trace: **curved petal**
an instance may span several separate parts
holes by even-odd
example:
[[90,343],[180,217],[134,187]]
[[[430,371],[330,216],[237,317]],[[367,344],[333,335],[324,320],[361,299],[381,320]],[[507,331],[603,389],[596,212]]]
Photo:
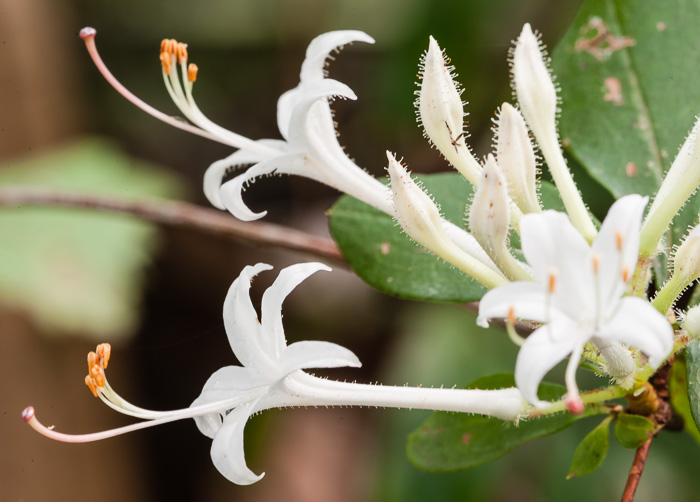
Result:
[[572,224],[566,214],[550,210],[537,214],[531,213],[523,216],[520,227],[523,254],[531,266],[536,282],[549,285],[551,272],[556,274],[553,297],[553,303],[562,310],[567,312],[572,318],[593,312],[594,291],[592,250],[585,239]]
[[260,344],[263,349],[274,357],[279,358],[286,347],[286,341],[282,321],[282,303],[294,288],[310,276],[320,270],[331,271],[330,267],[318,262],[313,262],[293,265],[282,270],[273,284],[263,293],[261,308],[262,328]]
[[525,281],[520,281],[504,285],[487,292],[479,303],[479,308],[477,324],[483,327],[488,327],[488,320],[495,318],[507,318],[510,314],[510,309],[513,308],[515,318],[547,323],[557,318],[566,317],[566,314],[551,305],[551,297],[547,292],[546,286],[535,282]]
[[225,329],[230,344],[235,355],[244,366],[255,367],[268,356],[262,352],[259,343],[261,327],[249,295],[251,280],[262,271],[273,269],[270,265],[259,263],[254,266],[246,266],[230,287],[224,303],[223,316]]
[[375,42],[373,38],[364,32],[356,30],[340,30],[324,33],[314,38],[310,43],[307,49],[305,59],[302,65],[300,79],[305,83],[309,81],[318,80],[324,78],[324,68],[326,60],[334,49],[340,50],[345,45],[357,41],[373,44]]
[[327,58],[334,49],[340,49],[343,45],[357,41],[369,43],[374,43],[374,39],[364,32],[353,30],[344,30],[325,33],[315,38],[308,46],[305,59],[302,65],[300,76],[300,83],[297,87],[286,92],[279,98],[277,106],[277,117],[278,127],[282,136],[287,139],[292,112],[299,102],[304,98],[306,85],[324,78],[324,69]]
[[221,185],[219,193],[221,202],[230,213],[241,221],[254,221],[265,216],[267,211],[256,213],[250,210],[243,200],[242,195],[246,185],[253,182],[256,178],[274,173],[285,174],[299,174],[308,171],[306,157],[301,153],[280,156],[254,165],[245,172]]
[[673,330],[667,319],[646,301],[640,298],[632,297],[625,297],[620,302],[616,312],[612,318],[600,328],[596,334],[600,338],[619,341],[642,351],[649,357],[649,361],[652,366],[657,367],[669,355],[673,348]]
[[[191,404],[190,408],[201,406],[224,401],[228,401],[237,396],[253,395],[250,390],[260,388],[263,384],[258,373],[250,369],[237,366],[227,366],[216,371],[206,382],[201,393]],[[213,438],[221,426],[223,418],[230,406],[215,412],[208,413],[194,417],[195,422],[201,433],[209,437]]]
[[[244,149],[237,151],[225,158],[212,163],[206,171],[204,175],[203,187],[205,195],[211,204],[219,209],[226,209],[220,198],[219,191],[224,177],[229,169],[233,167],[255,164],[265,159],[258,154]],[[263,139],[256,142],[277,149],[283,152],[286,148],[286,144],[284,141],[276,140]]]
[[319,341],[301,341],[289,345],[284,351],[279,365],[283,373],[283,377],[299,369],[316,368],[355,367],[361,367],[361,363],[355,354],[349,350],[341,346],[334,343]]
[[598,292],[603,309],[603,317],[616,307],[617,301],[624,293],[626,286],[626,281],[631,277],[636,265],[639,247],[641,220],[648,198],[635,194],[631,194],[618,199],[610,208],[592,248],[600,258],[598,273]]
[[573,322],[564,320],[553,322],[536,330],[527,337],[518,354],[515,369],[515,380],[517,386],[527,401],[538,407],[544,407],[550,404],[538,399],[537,393],[540,382],[549,371],[573,351],[576,344],[580,342],[574,334],[578,326]]
[[222,475],[232,482],[241,485],[249,485],[261,480],[264,474],[257,475],[250,470],[246,464],[244,450],[244,429],[247,421],[251,415],[257,411],[255,406],[259,403],[259,399],[254,402],[240,406],[233,410],[224,418],[223,423],[214,437],[210,452],[213,463]]

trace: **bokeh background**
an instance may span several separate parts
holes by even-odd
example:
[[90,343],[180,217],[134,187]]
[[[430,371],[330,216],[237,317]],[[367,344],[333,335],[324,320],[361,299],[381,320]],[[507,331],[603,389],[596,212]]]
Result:
[[[237,487],[221,477],[210,462],[208,441],[189,420],[86,446],[54,443],[29,431],[18,415],[30,403],[44,422],[66,432],[90,432],[129,423],[94,399],[83,384],[85,354],[102,340],[114,343],[109,382],[131,401],[154,410],[187,407],[212,371],[234,362],[222,327],[221,310],[225,291],[244,265],[264,261],[278,268],[309,257],[236,244],[193,231],[137,224],[125,218],[55,209],[4,208],[0,218],[0,501],[368,501],[477,500],[512,501],[616,499],[621,493],[634,453],[613,444],[602,469],[586,478],[564,481],[575,446],[597,422],[582,421],[560,435],[534,441],[486,467],[452,474],[429,474],[415,469],[405,456],[405,436],[429,415],[419,411],[358,409],[302,409],[269,411],[250,420],[246,429],[247,460],[253,471],[268,473],[256,486]],[[360,100],[335,103],[341,140],[357,163],[382,176],[386,149],[398,152],[416,172],[437,172],[449,169],[417,128],[413,103],[418,60],[431,33],[449,53],[464,85],[473,147],[480,157],[491,147],[491,119],[498,104],[510,98],[506,53],[525,21],[542,31],[545,43],[553,47],[572,19],[581,1],[449,0],[124,0],[120,2],[77,0],[0,0],[0,185],[27,183],[122,195],[179,198],[206,205],[200,187],[205,167],[230,153],[229,148],[171,128],[137,110],[108,86],[92,65],[77,34],[84,25],[95,26],[102,58],[127,88],[160,110],[177,114],[162,84],[158,53],[162,37],[188,42],[190,59],[201,68],[194,92],[200,107],[216,123],[252,138],[277,137],[275,114],[277,96],[296,84],[306,45],[316,35],[334,29],[361,29],[374,36],[376,44],[347,47],[330,68],[332,77],[349,84]],[[462,385],[486,373],[512,370],[517,350],[500,331],[476,329],[473,314],[460,305],[439,305],[402,301],[377,293],[343,269],[309,279],[285,304],[287,338],[331,340],[352,349],[364,363],[362,370],[328,370],[329,377],[387,384]],[[298,177],[262,179],[246,193],[253,209],[269,209],[267,220],[328,236],[325,212],[338,195],[331,189]],[[693,500],[699,486],[695,474],[700,455],[688,436],[668,434],[654,443],[637,500]],[[270,272],[254,283],[255,299],[275,276]]]

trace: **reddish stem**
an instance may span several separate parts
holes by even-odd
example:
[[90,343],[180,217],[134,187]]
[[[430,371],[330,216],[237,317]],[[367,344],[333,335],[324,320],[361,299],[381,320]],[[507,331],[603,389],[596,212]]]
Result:
[[633,502],[635,493],[637,489],[641,476],[643,472],[653,438],[649,438],[645,443],[636,450],[634,461],[629,473],[627,483],[622,496],[621,502]]

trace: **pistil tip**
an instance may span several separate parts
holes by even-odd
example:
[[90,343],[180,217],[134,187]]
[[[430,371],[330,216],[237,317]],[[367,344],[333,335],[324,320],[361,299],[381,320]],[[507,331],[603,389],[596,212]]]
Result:
[[21,416],[22,414],[22,417],[25,422],[29,422],[34,416],[35,415],[35,411],[33,407],[29,406],[23,410]]
[[80,38],[84,40],[95,36],[96,34],[96,29],[95,29],[91,27],[84,27],[84,28],[80,30],[79,34]]

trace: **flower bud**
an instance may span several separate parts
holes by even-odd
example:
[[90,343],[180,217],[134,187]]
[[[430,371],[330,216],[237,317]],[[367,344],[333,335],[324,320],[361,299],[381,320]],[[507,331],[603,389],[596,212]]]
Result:
[[443,53],[434,38],[430,37],[429,47],[421,62],[421,75],[422,80],[416,103],[420,121],[428,138],[453,166],[459,170],[472,184],[476,184],[481,167],[471,154],[465,141],[463,103],[452,73],[453,67],[447,65]]
[[683,328],[688,335],[694,339],[700,339],[700,306],[696,306],[689,309],[684,318],[683,324]]
[[537,166],[534,151],[525,122],[519,111],[508,103],[503,103],[496,124],[496,160],[505,179],[510,197],[523,213],[537,212],[541,211],[536,189]]
[[516,44],[513,54],[513,73],[514,85],[518,101],[524,117],[537,137],[551,134],[555,134],[555,120],[557,108],[557,96],[555,87],[541,51],[540,43],[533,33],[529,24],[525,24]]
[[651,256],[655,254],[659,243],[673,219],[700,184],[700,149],[696,148],[699,119],[691,131],[667,173],[656,195],[643,225],[640,240],[640,254],[644,256]]
[[507,238],[510,220],[510,201],[505,180],[499,167],[493,155],[489,154],[482,172],[481,178],[469,211],[469,223],[471,232],[500,270],[504,272],[507,277],[514,280],[519,279],[527,280],[531,279],[510,253],[507,246]]
[[443,225],[439,209],[435,203],[427,193],[412,180],[405,168],[397,161],[391,153],[387,152],[389,162],[388,169],[392,191],[394,211],[397,221],[409,237],[439,257],[456,266],[487,287],[492,288],[507,282],[503,276],[467,253],[450,240],[443,229]]
[[676,251],[674,258],[674,275],[678,276],[684,285],[688,285],[700,276],[700,226],[696,226],[690,233]]

